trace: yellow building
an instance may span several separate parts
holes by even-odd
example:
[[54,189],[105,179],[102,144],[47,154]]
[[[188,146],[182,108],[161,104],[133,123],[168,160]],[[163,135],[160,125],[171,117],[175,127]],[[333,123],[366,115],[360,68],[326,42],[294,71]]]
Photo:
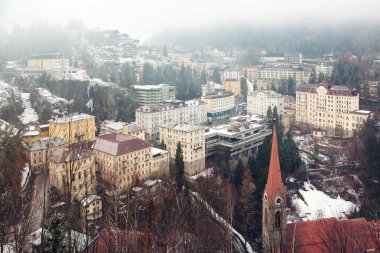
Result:
[[71,188],[71,200],[79,200],[83,199],[87,195],[96,193],[95,161],[95,153],[89,150],[76,149],[74,150],[62,150],[58,151],[49,157],[50,181],[51,185],[56,187],[60,194],[64,195],[68,193]]
[[54,73],[57,74],[62,73],[68,70],[69,68],[69,59],[65,55],[58,53],[54,53],[56,54],[48,54],[34,55],[30,56],[28,60],[27,61],[27,67],[30,68],[41,70]]
[[359,110],[359,95],[355,89],[351,89],[345,86],[337,86],[325,83],[322,83],[318,85],[302,85],[297,88],[296,97],[296,124],[300,126],[307,126],[314,128],[325,130],[327,136],[350,137],[362,127],[366,119],[373,116],[373,112],[361,110]]
[[190,176],[201,172],[205,170],[205,128],[197,125],[185,125],[169,124],[167,125],[160,126],[160,137],[161,143],[165,145],[166,149],[169,151],[170,157],[174,160],[176,156],[177,146],[180,142],[183,153],[183,159],[185,167],[184,169],[186,174]]
[[66,143],[63,139],[57,138],[48,138],[44,137],[39,141],[37,141],[29,145],[23,142],[23,146],[25,151],[25,156],[33,172],[34,171],[45,172],[46,162],[48,157],[49,157],[58,150],[66,148]]
[[222,85],[225,90],[233,92],[235,96],[241,96],[241,86],[240,79],[227,79],[222,81]]
[[49,121],[49,137],[56,137],[64,139],[69,144],[77,143],[95,138],[96,127],[95,124],[95,116],[90,115],[82,113],[74,113],[72,114],[64,115],[61,117],[57,117]]
[[131,186],[139,180],[142,180],[154,177],[167,176],[169,173],[169,155],[167,151],[152,148],[151,144],[134,136],[116,133],[98,136],[96,139],[94,150],[98,164],[98,169],[101,174],[103,179],[109,184],[109,191],[115,190],[111,194],[119,193]]
[[87,196],[81,200],[81,213],[82,219],[86,220],[94,220],[99,218],[102,217],[102,200],[100,196],[93,194],[88,196]]
[[202,99],[203,101],[207,103],[207,121],[210,122],[218,122],[227,120],[233,115],[235,107],[235,99],[234,95],[231,91],[227,91],[222,90],[215,92],[206,94]]

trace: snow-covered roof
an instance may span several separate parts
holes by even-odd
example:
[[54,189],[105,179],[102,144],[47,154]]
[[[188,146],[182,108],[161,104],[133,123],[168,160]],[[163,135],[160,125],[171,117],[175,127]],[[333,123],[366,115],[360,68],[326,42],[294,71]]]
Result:
[[157,179],[153,180],[148,180],[143,183],[144,186],[149,187],[150,187],[162,182],[160,179]]
[[81,200],[81,205],[85,207],[92,203],[93,202],[97,200],[101,200],[101,197],[97,195],[93,194],[94,195],[90,195],[86,197]]
[[166,153],[168,153],[168,151],[156,148],[152,148],[152,151],[153,155],[152,153],[153,156],[160,155]]
[[84,113],[75,113],[71,114],[65,115],[62,117],[57,117],[53,119],[49,120],[49,122],[64,123],[76,121],[82,120],[90,118],[94,118],[95,116]]

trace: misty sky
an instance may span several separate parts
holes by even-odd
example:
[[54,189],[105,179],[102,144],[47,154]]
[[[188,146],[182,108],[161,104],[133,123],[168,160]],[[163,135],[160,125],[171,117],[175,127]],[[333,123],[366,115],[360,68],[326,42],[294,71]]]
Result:
[[378,20],[380,7],[380,0],[258,0],[132,0],[0,0],[0,24],[9,30],[14,24],[27,25],[32,22],[47,21],[65,25],[68,19],[82,20],[86,26],[93,28],[116,28],[139,39],[147,39],[152,35],[166,29],[174,29],[182,27],[198,27],[204,24],[208,25],[232,23],[265,24],[274,25],[298,22],[310,22],[314,23],[325,22],[337,22]]

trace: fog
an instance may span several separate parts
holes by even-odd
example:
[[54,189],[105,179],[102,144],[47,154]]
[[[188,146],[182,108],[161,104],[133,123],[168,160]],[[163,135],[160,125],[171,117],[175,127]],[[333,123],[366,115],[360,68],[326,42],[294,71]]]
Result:
[[217,1],[193,0],[184,1],[180,0],[70,0],[0,0],[0,25],[9,30],[15,25],[27,26],[32,23],[43,21],[56,24],[65,25],[69,19],[81,20],[87,27],[105,29],[114,28],[140,39],[145,40],[156,34],[169,29],[196,28],[207,25],[224,24],[247,24],[276,26],[285,24],[304,23],[317,24],[342,23],[364,21],[378,21],[378,11],[380,7],[380,0],[320,0],[316,1],[294,0],[269,0],[265,1],[249,0],[221,0]]

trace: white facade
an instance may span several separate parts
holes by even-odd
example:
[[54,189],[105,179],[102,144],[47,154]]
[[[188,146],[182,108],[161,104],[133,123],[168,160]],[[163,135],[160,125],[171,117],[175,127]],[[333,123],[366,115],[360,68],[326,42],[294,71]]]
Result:
[[152,106],[143,106],[137,109],[136,110],[136,124],[146,129],[147,138],[152,138],[159,134],[159,126],[171,123],[182,124],[202,124],[206,123],[207,119],[207,104],[203,102],[196,100],[190,100],[185,102],[181,101],[176,101],[160,105]]
[[185,168],[185,173],[190,176],[204,171],[205,167],[205,131],[204,127],[197,125],[184,125],[170,124],[164,125],[159,127],[161,143],[165,145],[166,148],[169,152],[171,158],[175,160],[177,148],[177,144],[180,143],[183,153],[183,157]]
[[156,105],[168,100],[175,100],[175,88],[174,86],[170,86],[167,84],[160,84],[156,85],[134,85],[134,89],[136,93],[138,102],[140,106],[149,105]]
[[303,85],[298,88],[296,94],[296,123],[301,126],[309,126],[313,128],[318,128],[326,130],[326,135],[331,136],[351,137],[354,133],[360,129],[368,117],[372,117],[373,113],[368,111],[359,110],[359,95],[354,88],[354,91],[345,86],[336,86],[324,83],[317,85]]
[[232,70],[227,70],[223,72],[223,77],[222,75],[223,80],[240,80],[240,79],[242,75],[241,76],[241,71],[236,69]]
[[325,77],[331,77],[332,75],[333,70],[333,66],[331,65],[327,65],[323,63],[319,63],[321,64],[315,66],[315,75],[317,79],[318,79],[321,74]]
[[287,80],[291,77],[297,84],[301,84],[304,80],[305,79],[304,74],[304,70],[301,68],[262,68],[258,69],[258,79],[267,80]]
[[266,116],[267,111],[269,106],[270,106],[273,111],[273,107],[277,107],[277,111],[279,114],[283,114],[284,110],[285,103],[284,102],[284,97],[280,94],[274,91],[270,90],[264,90],[260,91],[255,91],[247,95],[247,112],[250,114],[256,114]]

